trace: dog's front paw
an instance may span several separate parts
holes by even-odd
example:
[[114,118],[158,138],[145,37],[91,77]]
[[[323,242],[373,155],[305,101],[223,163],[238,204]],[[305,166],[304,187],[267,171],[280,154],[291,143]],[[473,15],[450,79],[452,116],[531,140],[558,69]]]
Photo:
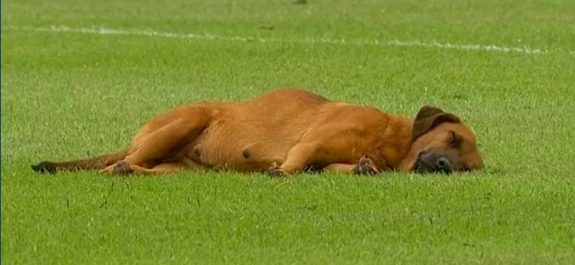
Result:
[[372,159],[366,156],[362,156],[359,160],[353,171],[354,174],[363,175],[375,175],[379,172],[375,164]]
[[278,163],[274,162],[272,166],[267,169],[266,172],[267,174],[273,177],[281,177],[286,175],[285,171],[282,169]]

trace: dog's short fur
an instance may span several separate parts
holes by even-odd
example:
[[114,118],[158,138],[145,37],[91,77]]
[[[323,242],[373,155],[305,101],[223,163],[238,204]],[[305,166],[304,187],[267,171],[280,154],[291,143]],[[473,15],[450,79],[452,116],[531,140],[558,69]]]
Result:
[[148,122],[134,137],[131,147],[126,151],[83,160],[63,162],[42,162],[31,167],[36,171],[53,173],[62,170],[89,170],[98,169],[108,174],[158,174],[169,173],[185,169],[226,169],[247,172],[264,171],[277,175],[288,175],[303,171],[324,169],[332,171],[361,174],[374,174],[382,171],[393,170],[425,172],[446,172],[472,170],[482,168],[483,164],[474,135],[456,116],[434,107],[424,106],[414,119],[385,113],[373,108],[331,101],[321,96],[301,90],[285,89],[265,94],[248,101],[237,103],[207,102],[185,105],[159,115]]

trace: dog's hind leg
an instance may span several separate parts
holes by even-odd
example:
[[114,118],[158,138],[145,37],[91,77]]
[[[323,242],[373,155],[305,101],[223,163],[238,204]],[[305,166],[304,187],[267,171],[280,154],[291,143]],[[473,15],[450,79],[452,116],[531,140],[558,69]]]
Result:
[[[208,127],[211,120],[210,117],[204,109],[200,108],[190,108],[173,119],[163,124],[155,130],[148,131],[143,135],[139,135],[134,143],[127,156],[122,160],[117,163],[126,163],[130,166],[138,166],[144,168],[149,168],[154,166],[160,160],[173,159],[172,155],[176,153],[196,138]],[[112,166],[105,169],[104,172],[110,174],[115,174],[116,170]]]
[[202,119],[195,117],[187,117],[185,118],[180,118],[158,129],[145,137],[144,141],[134,148],[124,160],[130,164],[141,165],[154,160],[166,158],[168,154],[178,150],[195,138],[199,136],[208,125],[207,119]]

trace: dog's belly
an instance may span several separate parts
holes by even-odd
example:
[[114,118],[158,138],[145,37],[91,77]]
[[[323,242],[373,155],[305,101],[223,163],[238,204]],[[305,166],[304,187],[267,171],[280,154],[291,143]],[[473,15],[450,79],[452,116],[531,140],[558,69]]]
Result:
[[325,101],[310,93],[288,91],[274,95],[270,95],[248,102],[237,104],[224,104],[214,111],[213,118],[208,128],[186,148],[186,157],[206,167],[238,170],[243,171],[266,170],[275,163],[283,163],[287,153],[301,138],[306,131],[321,115],[320,107]]
[[246,124],[239,121],[218,121],[213,124],[199,137],[194,142],[190,144],[187,153],[187,157],[206,167],[222,169],[231,169],[243,171],[251,171],[264,170],[270,167],[275,163],[282,163],[287,153],[298,141],[305,130],[299,130],[292,128],[286,130],[285,126],[275,127],[271,127],[253,126],[253,124]]

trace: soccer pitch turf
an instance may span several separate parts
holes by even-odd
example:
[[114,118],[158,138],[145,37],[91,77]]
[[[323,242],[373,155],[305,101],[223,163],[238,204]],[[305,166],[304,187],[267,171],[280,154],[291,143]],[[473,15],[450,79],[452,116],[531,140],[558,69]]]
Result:
[[[574,264],[575,258],[575,1],[494,1],[397,1],[258,0],[156,1],[19,0],[2,2],[2,262],[8,264],[383,264],[387,263],[442,264]],[[468,174],[422,176],[402,173],[385,173],[373,178],[333,174],[301,175],[286,179],[273,179],[261,174],[245,175],[228,172],[187,172],[161,177],[131,177],[109,178],[90,172],[37,175],[29,165],[43,159],[70,159],[124,149],[137,129],[151,116],[177,105],[200,100],[241,100],[281,86],[309,89],[335,100],[377,107],[381,110],[413,116],[422,104],[432,104],[459,115],[475,130],[486,165],[485,170]]]

